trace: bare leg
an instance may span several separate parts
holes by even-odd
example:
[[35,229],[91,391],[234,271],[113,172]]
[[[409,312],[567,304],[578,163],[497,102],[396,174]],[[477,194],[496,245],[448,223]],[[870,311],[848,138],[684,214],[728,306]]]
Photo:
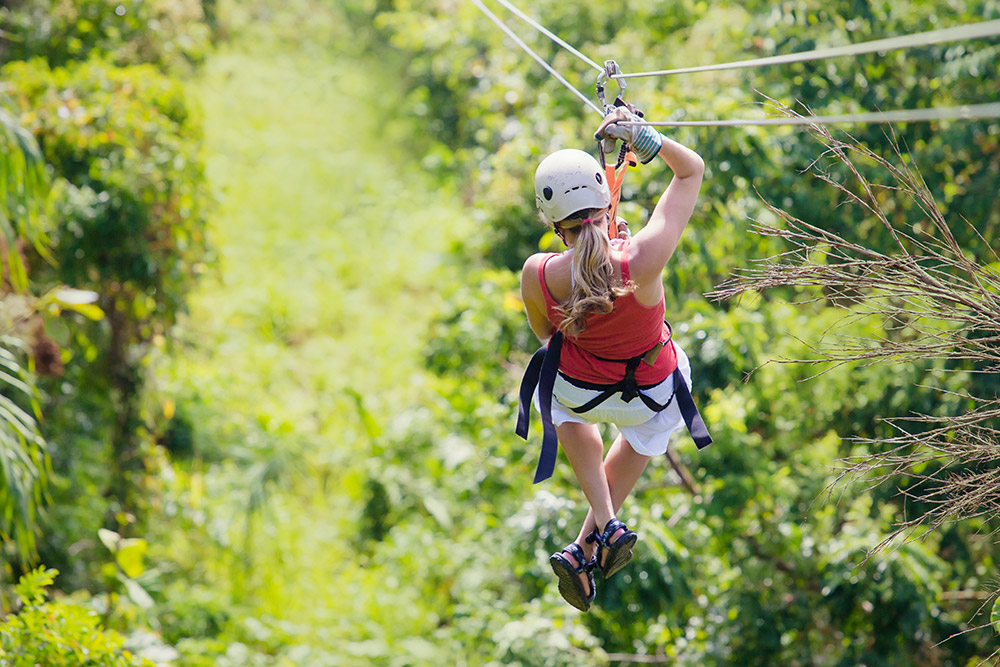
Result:
[[[559,440],[590,505],[588,520],[593,521],[594,515],[598,520],[609,521],[614,515],[612,497],[604,467],[604,444],[596,425],[568,422],[556,427]],[[581,537],[576,543],[583,548],[588,560],[592,557],[592,551]],[[585,573],[579,576],[589,595],[589,581]],[[570,562],[575,563],[576,559],[568,553],[564,553]]]
[[568,422],[556,427],[559,440],[586,497],[596,520],[605,523],[614,516],[612,498],[607,475],[604,470],[604,444],[596,425]]
[[[623,503],[633,489],[648,463],[650,457],[638,454],[620,433],[601,466],[606,478],[613,510],[612,515],[617,514]],[[590,509],[576,541],[583,549],[587,557],[591,558],[595,545],[587,545],[585,539],[597,526],[601,530],[610,518],[604,520]],[[619,531],[612,537],[616,537],[623,531]]]

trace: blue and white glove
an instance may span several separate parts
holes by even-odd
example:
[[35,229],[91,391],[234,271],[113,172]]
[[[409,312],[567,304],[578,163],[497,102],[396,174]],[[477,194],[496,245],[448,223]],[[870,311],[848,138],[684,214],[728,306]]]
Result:
[[643,164],[647,164],[658,154],[664,137],[652,127],[644,125],[625,125],[621,123],[641,122],[640,118],[625,107],[618,107],[605,117],[595,134],[595,138],[609,137],[617,139],[629,144],[630,148]]

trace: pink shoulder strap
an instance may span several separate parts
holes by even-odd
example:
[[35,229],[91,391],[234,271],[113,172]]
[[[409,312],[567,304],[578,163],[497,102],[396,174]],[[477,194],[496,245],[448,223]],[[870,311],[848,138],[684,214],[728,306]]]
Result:
[[631,239],[628,237],[622,247],[622,274],[623,284],[627,284],[630,279],[630,274],[628,260],[629,248]]

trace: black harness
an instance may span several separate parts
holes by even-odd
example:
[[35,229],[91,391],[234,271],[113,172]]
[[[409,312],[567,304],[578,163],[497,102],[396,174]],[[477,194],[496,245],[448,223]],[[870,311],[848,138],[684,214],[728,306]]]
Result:
[[[551,403],[554,384],[559,367],[563,335],[561,331],[556,331],[547,345],[541,347],[533,356],[524,374],[519,391],[519,406],[516,434],[527,440],[530,406],[536,386],[538,388],[543,430],[542,448],[533,483],[545,480],[553,474],[558,448],[558,439],[551,415]],[[648,355],[657,353],[664,343],[660,343],[640,355],[626,359],[608,359],[597,356],[598,360],[625,364],[625,377],[618,382],[610,385],[590,383],[563,376],[567,381],[581,388],[602,391],[599,395],[581,406],[571,409],[579,415],[593,409],[620,391],[623,401],[628,403],[638,396],[651,411],[659,412],[667,408],[675,397],[686,426],[699,450],[711,444],[712,440],[679,368],[675,369],[671,376],[674,384],[674,392],[665,404],[659,404],[641,391],[657,385],[638,385],[635,376],[635,371]]]

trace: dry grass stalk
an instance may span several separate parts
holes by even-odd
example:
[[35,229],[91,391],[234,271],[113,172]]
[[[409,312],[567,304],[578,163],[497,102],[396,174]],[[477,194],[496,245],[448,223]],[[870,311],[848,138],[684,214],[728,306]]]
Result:
[[[779,363],[821,364],[824,369],[851,362],[902,364],[932,360],[965,361],[982,373],[1000,373],[1000,273],[981,258],[972,258],[961,246],[918,170],[905,158],[893,133],[886,134],[894,155],[892,162],[847,135],[835,135],[821,125],[810,129],[826,149],[807,169],[887,231],[894,244],[893,252],[881,252],[807,222],[765,202],[780,224],[754,223],[754,232],[784,240],[791,249],[736,272],[709,296],[729,299],[778,287],[820,288],[800,304],[824,299],[844,308],[847,320],[876,317],[882,320],[882,334],[864,338],[840,336],[812,347],[817,359],[779,359]],[[971,407],[966,413],[947,417],[926,415],[885,419],[899,435],[889,438],[856,440],[869,445],[870,454],[842,460],[838,484],[863,480],[874,486],[907,476],[912,483],[901,492],[905,498],[918,500],[927,511],[899,519],[895,532],[872,552],[915,534],[920,526],[938,528],[945,523],[973,517],[996,516],[1000,507],[1000,397],[963,395]],[[905,227],[887,204],[914,204],[922,219]],[[858,165],[873,166],[889,177],[887,184],[873,183]],[[993,250],[988,262],[1000,261]],[[784,113],[799,115],[782,106]]]

